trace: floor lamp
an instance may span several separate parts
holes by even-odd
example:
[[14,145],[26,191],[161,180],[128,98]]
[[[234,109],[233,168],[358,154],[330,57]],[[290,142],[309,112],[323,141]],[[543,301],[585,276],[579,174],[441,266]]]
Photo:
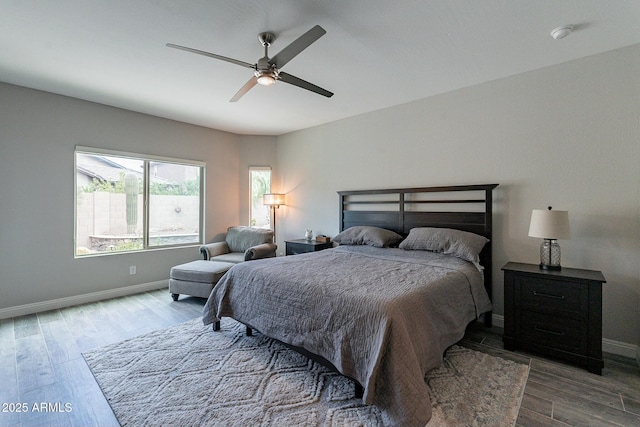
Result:
[[272,227],[274,234],[274,243],[276,240],[276,218],[275,209],[279,208],[279,206],[285,204],[285,195],[278,193],[268,193],[263,195],[263,205],[270,207],[270,214],[273,213],[272,217],[273,217]]

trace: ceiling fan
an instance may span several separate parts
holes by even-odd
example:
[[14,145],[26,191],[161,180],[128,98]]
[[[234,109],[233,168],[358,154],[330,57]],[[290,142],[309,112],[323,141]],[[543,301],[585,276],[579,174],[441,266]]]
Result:
[[280,70],[283,66],[326,33],[322,26],[316,25],[282,50],[271,59],[268,55],[268,49],[275,39],[275,34],[268,32],[263,32],[257,35],[264,48],[264,57],[260,58],[257,63],[253,64],[208,52],[170,43],[166,43],[167,47],[178,49],[210,57],[253,69],[255,75],[231,98],[230,102],[236,102],[252,88],[257,84],[268,86],[279,80],[327,97],[331,97],[333,93],[297,77]]

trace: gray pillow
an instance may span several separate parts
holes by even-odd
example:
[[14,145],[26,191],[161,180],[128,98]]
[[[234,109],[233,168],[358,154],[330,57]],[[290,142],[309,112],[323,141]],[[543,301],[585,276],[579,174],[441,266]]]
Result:
[[479,262],[479,254],[482,249],[489,240],[483,236],[465,231],[445,228],[418,227],[410,230],[409,234],[405,240],[400,243],[399,248],[410,250],[423,250],[443,253],[458,257],[474,263],[476,267],[481,268]]
[[231,252],[244,252],[251,247],[265,243],[273,243],[273,231],[268,229],[242,226],[228,227],[225,240]]
[[367,245],[377,247],[385,247],[394,245],[402,240],[402,236],[390,230],[371,226],[354,226],[345,230],[334,237],[333,241],[343,245]]

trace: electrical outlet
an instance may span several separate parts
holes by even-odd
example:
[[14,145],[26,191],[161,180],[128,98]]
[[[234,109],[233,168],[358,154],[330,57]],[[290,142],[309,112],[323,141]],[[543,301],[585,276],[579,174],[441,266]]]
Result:
[[131,275],[135,275],[136,273],[136,266],[130,266],[129,269],[129,274]]

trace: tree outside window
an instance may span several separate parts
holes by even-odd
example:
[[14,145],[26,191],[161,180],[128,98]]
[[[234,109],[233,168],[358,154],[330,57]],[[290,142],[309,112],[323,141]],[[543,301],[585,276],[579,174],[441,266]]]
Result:
[[250,202],[251,206],[250,213],[250,225],[256,227],[271,228],[270,212],[267,206],[263,205],[263,195],[271,191],[271,167],[250,167],[250,174],[251,198]]

